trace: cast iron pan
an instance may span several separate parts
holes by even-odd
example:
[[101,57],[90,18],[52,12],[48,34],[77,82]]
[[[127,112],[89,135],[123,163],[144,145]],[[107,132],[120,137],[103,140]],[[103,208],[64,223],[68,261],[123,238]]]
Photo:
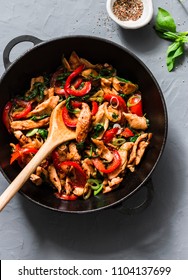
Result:
[[[167,133],[167,113],[164,98],[160,88],[157,82],[151,72],[141,60],[128,50],[110,41],[94,37],[86,36],[73,36],[58,38],[44,42],[35,37],[27,35],[23,35],[12,40],[6,47],[3,54],[4,63],[6,70],[0,81],[0,111],[2,116],[2,111],[7,101],[17,94],[19,94],[27,89],[31,78],[45,72],[50,73],[54,72],[61,63],[62,54],[69,58],[72,51],[76,51],[78,55],[85,58],[93,63],[103,63],[107,62],[113,65],[118,71],[118,75],[137,83],[143,95],[144,112],[147,112],[147,116],[150,121],[150,131],[154,134],[150,146],[144,156],[143,160],[134,173],[128,172],[120,187],[110,193],[102,194],[84,201],[80,200],[72,201],[61,201],[53,196],[51,188],[45,185],[38,187],[28,180],[19,192],[32,201],[44,207],[62,212],[77,213],[84,213],[91,212],[122,204],[128,197],[132,195],[143,186],[148,186],[148,181],[162,154],[165,145]],[[20,167],[16,163],[10,166],[9,164],[10,154],[10,148],[9,144],[13,139],[6,130],[1,121],[0,124],[0,160],[1,172],[10,183],[20,171]],[[25,53],[15,61],[12,64],[9,59],[12,48],[19,43],[24,41],[29,41],[34,44],[33,48]],[[150,191],[149,197],[151,198],[151,189],[148,187]],[[143,204],[149,204],[147,200]]]

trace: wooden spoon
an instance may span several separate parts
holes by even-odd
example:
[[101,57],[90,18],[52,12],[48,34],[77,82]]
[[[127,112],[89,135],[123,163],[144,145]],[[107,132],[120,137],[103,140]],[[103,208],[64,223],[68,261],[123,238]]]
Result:
[[59,145],[64,142],[72,140],[76,138],[76,134],[74,130],[72,130],[65,126],[65,125],[62,118],[62,108],[65,104],[65,101],[62,101],[62,102],[58,104],[52,112],[50,119],[50,123],[48,137],[44,144],[41,147],[34,157],[32,159],[18,175],[7,188],[2,194],[0,197],[0,212],[12,198],[21,188],[23,185],[41,162],[44,159]]

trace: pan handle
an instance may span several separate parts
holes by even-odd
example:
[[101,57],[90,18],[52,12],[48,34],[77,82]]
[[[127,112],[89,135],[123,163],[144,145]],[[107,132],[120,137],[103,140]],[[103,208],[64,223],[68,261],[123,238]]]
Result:
[[10,53],[14,46],[22,42],[30,42],[36,45],[42,42],[40,39],[31,35],[23,35],[16,37],[9,42],[6,46],[3,52],[3,61],[5,69],[6,69],[13,63],[10,60]]
[[126,205],[128,203],[124,202],[118,207],[117,208],[118,211],[125,214],[129,215],[133,215],[141,212],[147,208],[151,203],[153,199],[154,194],[154,190],[153,183],[151,178],[150,178],[145,182],[146,183],[142,186],[146,188],[146,199],[140,204],[134,207],[130,207]]

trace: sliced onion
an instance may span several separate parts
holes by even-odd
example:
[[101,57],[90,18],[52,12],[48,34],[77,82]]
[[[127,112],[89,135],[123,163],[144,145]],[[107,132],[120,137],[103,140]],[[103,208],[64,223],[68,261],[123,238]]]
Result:
[[[110,100],[110,104],[113,108],[117,109],[119,105],[119,102],[118,97],[117,99],[114,95],[113,98],[112,96]],[[114,105],[114,103],[115,103],[115,104]]]
[[123,131],[123,129],[120,125],[120,124],[117,123],[113,125],[113,128],[116,128],[117,126],[118,130],[116,134],[118,135],[122,133],[121,132]]
[[38,131],[38,128],[34,128],[34,129],[28,131],[26,135],[28,137],[34,136]]
[[127,141],[123,138],[117,138],[113,140],[112,144],[115,146],[121,146],[122,145]]
[[87,184],[86,184],[83,191],[83,199],[86,200],[91,196],[92,192],[92,191],[91,187],[87,186]]

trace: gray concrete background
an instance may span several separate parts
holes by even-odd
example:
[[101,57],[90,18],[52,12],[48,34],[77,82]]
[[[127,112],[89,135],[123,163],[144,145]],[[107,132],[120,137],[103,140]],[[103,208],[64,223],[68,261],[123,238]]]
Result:
[[[18,194],[12,200],[0,215],[0,259],[149,259],[188,259],[188,163],[188,139],[187,135],[188,119],[188,105],[187,101],[188,91],[188,58],[186,49],[186,56],[180,60],[174,72],[168,73],[165,63],[166,50],[169,43],[157,37],[153,29],[153,21],[144,28],[134,31],[120,29],[107,15],[104,0],[36,0],[25,1],[21,0],[0,0],[0,76],[4,71],[2,56],[3,50],[8,42],[14,37],[25,34],[30,34],[45,40],[67,35],[93,35],[109,39],[128,48],[147,64],[157,80],[163,91],[167,106],[169,119],[169,129],[166,147],[163,155],[152,177],[155,191],[153,202],[145,211],[134,216],[127,216],[113,209],[87,215],[71,215],[54,213],[33,204]],[[154,18],[158,7],[166,9],[172,14],[177,24],[178,31],[188,31],[188,11],[176,0],[154,1]],[[11,55],[12,60],[19,56],[25,49],[32,46],[26,43],[15,47]],[[9,183],[0,174],[0,189],[1,193]],[[141,198],[135,195],[135,201]],[[183,1],[187,5],[188,0]]]

